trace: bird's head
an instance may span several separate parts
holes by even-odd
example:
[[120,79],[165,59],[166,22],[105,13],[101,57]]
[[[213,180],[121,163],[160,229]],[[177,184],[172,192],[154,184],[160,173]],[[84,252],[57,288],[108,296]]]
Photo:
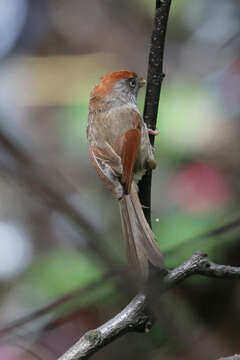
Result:
[[105,75],[101,78],[99,83],[94,88],[91,93],[91,98],[98,97],[106,101],[110,102],[116,106],[125,105],[130,103],[136,104],[136,100],[139,89],[147,82],[142,78],[138,77],[137,73],[130,71],[122,70],[116,72],[110,73]]

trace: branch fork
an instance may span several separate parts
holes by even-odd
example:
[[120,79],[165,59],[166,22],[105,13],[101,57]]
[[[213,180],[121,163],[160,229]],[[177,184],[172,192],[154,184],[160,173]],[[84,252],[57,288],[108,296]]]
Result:
[[[132,301],[117,315],[96,329],[89,331],[82,336],[78,342],[57,360],[78,360],[87,359],[105,345],[125,334],[133,331],[138,332],[148,332],[153,323],[153,318],[151,314],[151,302],[146,294],[140,293],[134,297]],[[207,254],[200,251],[197,251],[186,261],[175,269],[166,271],[165,275],[161,273],[151,281],[160,281],[160,289],[158,294],[159,296],[180,283],[190,276],[197,275],[225,279],[240,279],[240,267],[235,267],[215,264],[209,260]],[[235,360],[236,356],[233,358],[228,358]]]

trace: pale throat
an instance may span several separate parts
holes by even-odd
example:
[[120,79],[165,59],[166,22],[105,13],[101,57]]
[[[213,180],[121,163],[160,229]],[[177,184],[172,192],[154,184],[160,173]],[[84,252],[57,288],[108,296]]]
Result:
[[136,93],[131,91],[130,90],[123,82],[119,81],[114,85],[112,93],[108,100],[108,101],[112,106],[117,107],[124,106],[128,106],[132,108],[136,108],[137,106],[137,91]]

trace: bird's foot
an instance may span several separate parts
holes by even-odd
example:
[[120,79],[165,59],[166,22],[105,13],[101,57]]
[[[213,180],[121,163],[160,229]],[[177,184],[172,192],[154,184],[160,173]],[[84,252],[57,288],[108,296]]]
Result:
[[157,130],[148,129],[148,133],[151,135],[156,136],[159,134],[159,131]]

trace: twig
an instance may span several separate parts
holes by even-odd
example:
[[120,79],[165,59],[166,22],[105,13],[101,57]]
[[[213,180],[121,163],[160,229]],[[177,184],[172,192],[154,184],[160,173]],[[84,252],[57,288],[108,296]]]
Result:
[[[162,82],[164,77],[163,70],[163,61],[165,41],[169,13],[171,4],[171,0],[156,0],[156,9],[150,49],[148,66],[147,85],[144,112],[144,120],[146,123],[148,128],[155,130],[156,126],[158,109]],[[151,187],[152,173],[150,169],[145,175],[139,184],[139,195],[141,202],[144,206],[144,213],[149,224],[151,224]],[[154,145],[154,136],[150,135],[151,144]]]
[[[105,345],[113,341],[123,335],[129,332],[136,331],[146,332],[150,328],[152,321],[151,316],[147,310],[147,299],[145,294],[139,294],[118,314],[115,317],[99,327],[84,334],[77,343],[57,360],[77,360],[88,359],[91,355],[95,353]],[[163,284],[160,289],[159,296],[171,288],[172,288],[192,275],[202,275],[207,277],[211,277],[225,279],[229,278],[236,279],[240,279],[240,267],[235,267],[215,264],[208,259],[207,255],[200,252],[197,252],[187,261],[173,270],[169,271],[163,278]]]
[[27,154],[19,149],[18,145],[17,145],[12,141],[10,139],[1,129],[0,134],[0,143],[7,152],[16,160],[23,165],[28,165],[26,166],[32,165],[32,161]]
[[38,197],[40,201],[45,201],[49,207],[63,214],[79,229],[83,230],[88,241],[88,245],[92,251],[92,253],[98,257],[102,263],[110,269],[110,271],[116,271],[116,268],[120,268],[122,266],[116,258],[113,259],[113,256],[105,245],[105,242],[101,235],[93,225],[93,223],[83,214],[73,206],[63,197],[62,193],[58,188],[57,184],[51,182],[46,170],[39,164],[19,146],[15,142],[11,140],[9,136],[4,133],[3,129],[0,128],[0,145],[17,161],[17,165],[13,167],[2,163],[0,165],[0,170],[6,173],[23,184],[26,188],[34,193]]
[[87,358],[105,345],[113,341],[117,338],[128,332],[135,331],[140,331],[144,330],[149,319],[145,311],[146,296],[142,294],[139,294],[118,314],[113,318],[98,328],[85,333],[75,345],[67,351],[64,355],[59,358],[59,360],[68,360],[87,359]]
[[106,281],[113,277],[113,276],[117,274],[111,273],[107,273],[100,279],[85,286],[72,291],[54,301],[39,309],[8,324],[0,329],[0,337],[1,337],[12,331],[33,321],[45,315],[54,310],[55,311],[60,307],[65,304],[80,296],[84,296],[88,295],[90,291],[92,291],[96,289],[100,286]]
[[240,227],[240,218],[237,218],[223,225],[221,225],[217,227],[198,235],[192,237],[177,245],[172,249],[166,252],[164,256],[168,256],[179,251],[184,249],[184,247],[187,247],[190,243],[202,240],[206,240],[212,237],[219,236],[220,236],[226,233],[234,230]]

